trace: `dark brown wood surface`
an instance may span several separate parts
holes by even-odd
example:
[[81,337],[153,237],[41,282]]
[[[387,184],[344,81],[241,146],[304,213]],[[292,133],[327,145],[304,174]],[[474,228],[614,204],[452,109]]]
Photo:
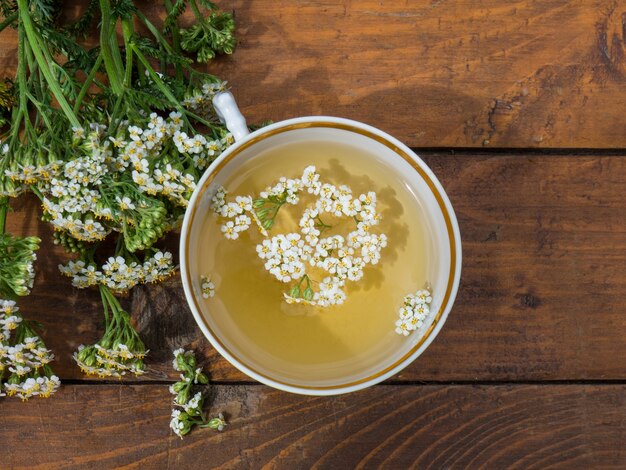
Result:
[[181,440],[168,432],[170,407],[167,387],[163,385],[68,385],[51,401],[37,400],[24,404],[14,400],[3,402],[0,418],[3,428],[0,446],[3,467],[31,469],[64,468],[110,468],[122,466],[145,469],[182,468],[308,468],[323,469],[416,468],[516,468],[520,469],[618,467],[626,460],[626,385],[589,385],[421,386],[379,386],[349,395],[336,397],[306,397],[282,393],[263,386],[214,386],[214,408],[224,410],[231,424],[222,434],[207,430],[197,431]]
[[[225,468],[622,468],[626,467],[626,164],[626,44],[626,0],[484,1],[258,1],[228,0],[219,3],[236,14],[240,44],[235,54],[212,63],[210,70],[229,81],[250,123],[313,114],[341,115],[376,125],[416,148],[442,182],[458,215],[463,242],[463,272],[458,298],[443,331],[425,353],[399,375],[366,391],[340,397],[314,398],[286,394],[256,384],[221,358],[203,337],[190,316],[177,276],[161,285],[137,288],[125,302],[150,350],[148,375],[112,383],[84,379],[70,358],[79,344],[96,341],[102,325],[98,293],[73,289],[56,267],[67,255],[49,243],[50,227],[38,221],[39,205],[29,196],[15,201],[8,228],[13,233],[38,234],[45,240],[39,256],[35,291],[20,303],[27,316],[43,323],[45,340],[58,357],[53,366],[66,385],[50,400],[19,401],[0,397],[0,468],[207,468],[218,466]],[[214,382],[213,411],[225,410],[231,424],[223,434],[200,429],[181,441],[169,432],[170,397],[166,387],[176,376],[170,366],[172,348],[195,347]],[[0,35],[0,69],[11,75],[15,62],[15,37],[7,31]],[[164,245],[177,251],[175,236]]]
[[280,119],[311,114],[332,114],[364,121],[390,132],[411,146],[498,147],[568,147],[605,148],[626,147],[626,86],[625,1],[571,0],[534,1],[468,0],[434,0],[406,1],[388,0],[256,1],[237,0],[222,3],[236,12],[241,40],[237,53],[218,64],[217,71],[232,84],[244,112],[253,120]]

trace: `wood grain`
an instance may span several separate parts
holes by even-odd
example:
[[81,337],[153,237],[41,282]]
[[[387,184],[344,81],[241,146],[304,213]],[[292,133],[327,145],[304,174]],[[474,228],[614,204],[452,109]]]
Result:
[[[555,147],[626,148],[626,51],[623,18],[626,13],[626,0],[556,0],[548,2],[521,0],[504,2],[493,0],[434,1],[326,0],[311,2],[287,0],[264,1],[222,0],[219,5],[237,15],[239,46],[233,55],[213,62],[208,68],[231,83],[242,109],[252,123],[313,114],[334,115],[356,119],[381,127],[410,145],[425,147]],[[15,65],[15,35],[8,30],[0,36],[0,68],[10,74]],[[143,0],[142,5],[156,22],[162,15],[161,8]],[[66,8],[79,11],[82,1],[74,0]]]
[[66,385],[50,400],[32,400],[25,404],[13,399],[4,399],[0,416],[0,449],[4,468],[147,468],[196,468],[201,461],[202,468],[244,469],[255,468],[283,469],[392,468],[623,468],[626,464],[626,385],[599,386],[380,386],[348,396],[316,398],[291,395],[260,386],[215,386],[212,410],[225,412],[230,424],[223,433],[198,429],[182,440],[169,432],[170,397],[165,386]]
[[[24,314],[44,324],[44,339],[57,355],[55,370],[67,382],[52,399],[23,402],[0,397],[0,468],[198,468],[359,468],[626,468],[626,315],[626,157],[589,154],[543,156],[537,153],[428,153],[423,156],[445,186],[458,215],[463,241],[463,275],[457,303],[439,337],[419,359],[388,383],[346,396],[317,398],[290,395],[251,383],[212,349],[192,320],[177,276],[160,285],[137,288],[124,300],[150,350],[148,375],[119,383],[85,381],[70,358],[77,345],[96,341],[101,330],[100,298],[95,291],[73,289],[56,267],[68,257],[50,243],[50,228],[38,221],[38,205],[31,196],[14,201],[8,229],[15,234],[38,234],[45,240],[39,256],[35,291],[20,303]],[[626,0],[532,0],[388,1],[221,0],[219,4],[237,15],[239,46],[235,54],[210,63],[208,69],[230,82],[249,123],[315,114],[344,116],[376,125],[415,147],[626,148]],[[214,382],[212,411],[225,411],[230,424],[224,434],[199,429],[182,441],[168,431],[171,398],[164,383],[175,377],[169,363],[172,348],[195,347]],[[0,71],[12,77],[16,54],[16,35],[9,29],[0,35]],[[419,385],[420,381],[481,381],[483,385]],[[163,15],[150,1],[137,0],[155,22]],[[71,16],[84,6],[83,0],[71,0],[63,6]],[[163,244],[176,254],[176,236]]]
[[253,121],[317,114],[337,115],[367,122],[386,130],[412,146],[581,147],[626,147],[626,67],[624,18],[626,1],[561,0],[546,2],[523,0],[502,2],[497,0],[419,1],[254,1],[239,0],[220,3],[235,12],[241,44],[234,55],[217,63],[217,74],[230,81],[244,113]]
[[[570,380],[621,379],[626,378],[626,315],[626,201],[623,196],[626,185],[626,157],[466,155],[428,154],[424,156],[448,192],[459,219],[464,249],[462,280],[456,304],[442,332],[425,353],[393,380],[397,381],[504,380]],[[187,307],[178,277],[162,285],[137,288],[126,301],[151,352],[148,361],[150,372],[143,380],[174,378],[170,363],[171,349],[191,345],[198,348],[215,381],[249,380],[220,357],[202,337]],[[33,295],[22,301],[26,313],[46,325],[45,339],[57,354],[56,369],[64,379],[82,377],[69,356],[80,342],[96,341],[101,315],[97,293],[71,289],[69,280],[60,277],[56,266],[63,257],[47,245],[41,252],[38,277]],[[43,239],[49,239],[48,227],[35,222],[37,207],[33,200],[21,200],[10,217],[9,230],[16,233],[41,233]],[[168,245],[177,253],[176,239]]]

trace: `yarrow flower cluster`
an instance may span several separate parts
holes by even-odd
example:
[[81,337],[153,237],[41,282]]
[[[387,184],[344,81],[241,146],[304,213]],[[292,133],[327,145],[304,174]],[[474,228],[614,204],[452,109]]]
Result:
[[183,119],[181,113],[173,111],[165,118],[153,112],[147,117],[136,118],[132,124],[127,121],[119,123],[90,123],[88,132],[81,128],[74,128],[73,148],[80,156],[58,165],[58,171],[49,178],[38,181],[43,200],[44,214],[56,229],[66,233],[77,240],[88,242],[100,241],[113,231],[125,234],[127,248],[131,251],[144,248],[152,240],[161,236],[165,229],[175,227],[180,221],[181,211],[168,220],[164,201],[185,209],[199,177],[208,166],[233,140],[230,133],[216,139],[208,139],[202,134],[189,135],[183,128]]
[[87,346],[83,345],[79,346],[78,351],[74,353],[73,357],[83,372],[89,375],[96,375],[101,378],[108,377],[114,377],[118,378],[129,373],[140,375],[145,372],[144,367],[143,360],[148,351],[142,345],[136,350],[131,350],[128,345],[113,341],[109,341],[101,340],[99,343]]
[[203,275],[201,278],[201,290],[203,298],[207,299],[215,296],[215,285],[213,281],[207,276]]
[[200,90],[195,90],[187,96],[183,102],[183,105],[188,109],[199,115],[205,115],[210,114],[213,110],[212,100],[215,94],[226,90],[226,82],[219,82],[215,83],[204,83]]
[[3,290],[9,290],[13,295],[20,296],[28,295],[33,286],[34,276],[35,274],[33,265],[36,258],[36,251],[39,247],[40,239],[37,237],[18,237],[3,233],[0,233],[0,285]]
[[396,321],[396,333],[407,336],[413,331],[417,330],[423,325],[424,321],[430,312],[430,304],[432,301],[432,294],[427,290],[419,290],[414,294],[410,294],[404,297],[403,301],[403,305],[399,310],[399,320]]
[[[155,113],[151,114],[147,127],[131,126],[127,127],[127,135],[122,134],[118,137],[112,138],[115,145],[120,148],[119,156],[115,164],[118,171],[124,172],[131,166],[133,180],[141,190],[151,195],[163,195],[176,204],[186,206],[197,181],[198,174],[197,170],[203,171],[232,141],[230,134],[220,139],[210,140],[201,134],[191,136],[182,130],[183,121],[180,112],[171,112],[167,120]],[[195,171],[188,171],[187,167],[159,158],[166,147],[172,147],[172,143],[179,155],[187,155]]]
[[[27,186],[42,181],[46,181],[57,174],[63,162],[57,156],[53,151],[43,155],[34,155],[31,153],[24,153],[20,159],[13,159],[4,171],[4,175],[8,178],[0,178],[0,197],[16,197],[25,191]],[[9,155],[10,147],[7,143],[0,143],[0,159],[4,159]]]
[[114,377],[118,378],[129,373],[140,375],[145,372],[145,366],[143,361],[148,351],[131,323],[130,315],[123,310],[115,296],[105,286],[99,286],[105,310],[105,332],[102,338],[95,344],[87,346],[83,345],[79,346],[78,351],[74,353],[73,358],[84,373],[101,377]]
[[[95,263],[86,264],[83,260],[69,261],[67,265],[58,265],[61,273],[72,278],[72,285],[82,288],[99,285],[104,285],[114,292],[121,293],[126,292],[139,283],[152,283],[161,281],[173,274],[174,270],[172,259],[172,254],[168,252],[157,251],[151,256],[147,256],[142,263],[134,260],[130,261],[121,256],[110,257],[101,268],[97,269]],[[137,258],[128,253],[129,258]]]
[[227,424],[222,413],[212,419],[207,419],[203,411],[205,396],[201,391],[193,392],[194,386],[207,385],[209,381],[207,377],[198,366],[193,352],[177,348],[174,352],[173,368],[177,371],[181,372],[179,381],[169,387],[170,393],[175,396],[171,418],[170,427],[174,433],[181,437],[189,433],[194,425],[204,428],[208,427],[217,431],[222,431]]
[[[265,269],[278,280],[285,283],[294,283],[289,291],[283,294],[287,303],[306,303],[324,307],[341,304],[346,300],[345,286],[348,281],[357,282],[363,277],[365,266],[379,263],[382,249],[387,246],[387,237],[384,233],[378,234],[372,233],[372,228],[380,223],[381,218],[377,210],[377,200],[374,192],[354,196],[351,189],[346,185],[337,186],[322,182],[314,166],[308,166],[300,178],[292,179],[281,177],[278,183],[265,189],[256,199],[251,196],[237,196],[234,201],[226,201],[227,191],[223,188],[218,189],[212,200],[212,208],[220,216],[227,219],[221,229],[227,239],[236,239],[251,226],[253,220],[265,238],[256,248],[259,258],[263,260]],[[312,204],[306,207],[299,221],[300,232],[281,234],[270,237],[267,231],[274,225],[279,209],[286,204],[297,205],[306,193],[316,198]],[[336,235],[321,238],[323,232],[333,227],[323,222],[322,217],[352,219],[357,227],[346,236]],[[309,271],[321,274],[315,290]]]
[[[15,302],[7,300],[0,300],[0,384],[3,384],[3,390],[9,397],[14,395],[24,400],[36,396],[47,398],[59,388],[60,381],[48,364],[53,360],[54,356],[31,326],[23,319]],[[10,374],[7,379],[3,380],[6,373]],[[0,396],[3,391],[0,387]]]

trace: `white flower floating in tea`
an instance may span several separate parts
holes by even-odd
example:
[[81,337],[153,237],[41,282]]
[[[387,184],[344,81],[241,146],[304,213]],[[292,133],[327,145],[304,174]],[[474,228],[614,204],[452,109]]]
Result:
[[211,280],[209,277],[203,275],[202,277],[201,275],[201,287],[202,297],[206,299],[213,297],[214,297],[215,293],[215,285]]
[[396,323],[396,333],[406,336],[421,327],[430,310],[429,306],[432,300],[431,293],[427,290],[421,290],[413,294],[406,295],[403,300],[404,304],[399,310],[399,319]]
[[[358,282],[364,275],[363,269],[368,265],[375,265],[379,262],[382,250],[387,244],[387,235],[372,233],[372,228],[380,223],[381,218],[376,209],[376,192],[371,192],[355,197],[349,187],[344,185],[338,186],[322,182],[314,166],[308,166],[300,178],[292,179],[281,177],[276,185],[269,187],[256,198],[249,196],[238,196],[231,202],[226,201],[227,191],[221,187],[212,199],[213,209],[217,214],[229,220],[222,225],[221,230],[226,238],[235,240],[254,223],[265,238],[256,248],[266,270],[281,282],[292,283],[290,290],[283,295],[288,303],[302,303],[326,307],[343,303],[346,298],[345,287],[347,281]],[[304,192],[317,197],[314,203],[306,207],[299,221],[300,233],[279,234],[271,237],[268,232],[274,225],[279,209],[286,204],[297,206]],[[344,236],[338,234],[321,238],[322,233],[333,227],[321,219],[328,216],[336,218],[348,218],[354,221],[355,229]],[[320,280],[316,281],[309,276],[314,273],[319,274]]]

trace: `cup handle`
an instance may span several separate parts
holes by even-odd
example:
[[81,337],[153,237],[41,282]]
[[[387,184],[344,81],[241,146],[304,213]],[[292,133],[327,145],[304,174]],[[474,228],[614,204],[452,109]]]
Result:
[[225,124],[227,128],[232,134],[236,142],[239,141],[246,137],[250,132],[247,127],[245,118],[241,113],[231,92],[227,91],[223,91],[216,94],[213,98],[212,102],[217,115],[221,122]]

